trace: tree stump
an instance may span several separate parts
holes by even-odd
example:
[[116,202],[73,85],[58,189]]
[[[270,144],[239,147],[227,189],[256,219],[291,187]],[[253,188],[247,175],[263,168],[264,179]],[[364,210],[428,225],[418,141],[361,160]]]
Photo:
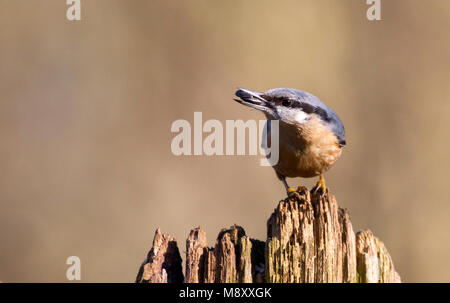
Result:
[[[267,222],[267,238],[265,242],[249,238],[242,227],[235,225],[229,228],[221,230],[213,248],[208,247],[205,231],[201,227],[193,228],[186,241],[186,268],[184,281],[190,283],[229,283],[238,282],[242,283],[259,282],[284,283],[310,283],[333,282],[358,283],[377,282],[383,283],[400,282],[400,277],[394,268],[392,260],[383,243],[368,230],[359,232],[355,235],[347,210],[339,208],[335,197],[327,193],[322,195],[313,193],[304,188],[299,190],[280,202]],[[136,282],[164,283],[183,282],[181,260],[175,239],[168,235],[162,235],[158,229],[155,235],[152,248],[140,268]]]

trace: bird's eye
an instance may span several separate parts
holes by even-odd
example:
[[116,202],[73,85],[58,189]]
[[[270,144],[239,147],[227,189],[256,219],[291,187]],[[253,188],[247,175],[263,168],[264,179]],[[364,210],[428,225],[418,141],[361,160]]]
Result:
[[287,107],[291,105],[292,103],[293,102],[289,99],[283,99],[281,103],[282,103],[282,105]]

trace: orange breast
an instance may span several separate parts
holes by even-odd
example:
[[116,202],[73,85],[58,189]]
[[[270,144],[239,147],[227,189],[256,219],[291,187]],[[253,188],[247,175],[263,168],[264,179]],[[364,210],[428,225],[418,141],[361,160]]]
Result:
[[336,161],[340,156],[342,152],[342,147],[338,144],[337,139],[331,130],[322,123],[318,117],[314,117],[306,123],[296,126],[288,125],[280,123],[279,156],[278,164],[274,166],[275,170],[282,175],[288,177],[314,177],[328,170]]

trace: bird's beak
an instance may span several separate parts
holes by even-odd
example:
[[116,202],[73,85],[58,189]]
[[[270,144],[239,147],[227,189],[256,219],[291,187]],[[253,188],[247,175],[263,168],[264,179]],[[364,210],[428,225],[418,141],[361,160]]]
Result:
[[238,89],[235,94],[236,96],[240,98],[241,99],[232,99],[235,101],[239,103],[250,107],[258,110],[266,112],[269,110],[270,106],[269,102],[263,98],[261,97],[262,93],[253,91],[246,89],[242,88],[238,88]]

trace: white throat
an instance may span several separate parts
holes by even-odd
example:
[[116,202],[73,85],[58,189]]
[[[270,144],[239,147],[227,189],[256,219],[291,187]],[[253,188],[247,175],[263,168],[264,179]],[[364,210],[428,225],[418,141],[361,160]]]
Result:
[[304,112],[300,110],[299,109],[295,115],[295,121],[300,124],[304,124],[303,123],[307,122],[309,115]]

